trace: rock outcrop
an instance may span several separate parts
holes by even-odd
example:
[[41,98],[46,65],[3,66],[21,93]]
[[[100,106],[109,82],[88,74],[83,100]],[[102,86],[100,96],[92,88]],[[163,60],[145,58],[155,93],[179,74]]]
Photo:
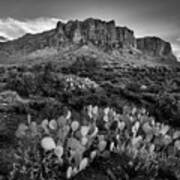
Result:
[[77,44],[86,44],[91,43],[98,46],[102,47],[106,47],[107,46],[113,48],[115,48],[135,46],[135,42],[134,32],[131,30],[125,27],[116,27],[115,23],[116,22],[112,21],[107,22],[95,19],[89,18],[82,22],[83,21],[70,21],[66,24],[61,23],[63,22],[58,22],[56,29],[56,32],[58,37],[57,39],[59,43],[57,44],[61,44],[71,42]]
[[163,40],[157,37],[144,37],[146,38],[141,38],[137,39],[137,48],[141,50],[142,52],[151,56],[161,57],[162,58],[167,59],[176,60],[176,58],[173,54],[171,45],[170,43]]

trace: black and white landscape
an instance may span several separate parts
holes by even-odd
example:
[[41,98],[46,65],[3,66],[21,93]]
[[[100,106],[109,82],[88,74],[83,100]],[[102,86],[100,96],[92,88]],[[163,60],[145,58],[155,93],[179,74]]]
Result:
[[83,1],[40,0],[32,1],[28,0],[18,1],[7,0],[0,2],[0,154],[0,180],[64,180],[68,179],[81,180],[180,180],[180,174],[180,49],[179,1],[174,0],[163,2],[156,0],[149,1],[141,0],[125,1],[121,0]]

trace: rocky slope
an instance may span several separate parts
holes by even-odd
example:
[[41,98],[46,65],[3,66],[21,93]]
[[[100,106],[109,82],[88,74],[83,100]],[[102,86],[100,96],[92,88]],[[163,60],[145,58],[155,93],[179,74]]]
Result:
[[122,52],[125,48],[129,54],[139,54],[139,56],[145,55],[149,57],[155,57],[171,61],[176,61],[176,59],[172,52],[171,45],[157,37],[151,37],[147,38],[135,39],[134,32],[126,27],[122,27],[116,26],[115,22],[113,21],[106,22],[101,20],[89,18],[83,21],[70,21],[66,23],[58,22],[56,28],[50,31],[44,32],[36,35],[28,34],[16,40],[3,43],[0,43],[0,59],[6,61],[7,57],[16,56],[19,58],[33,52],[47,48],[53,48],[60,52],[64,50],[68,50],[72,51],[72,47],[81,47],[85,45],[97,48],[97,50],[101,50],[106,53],[112,52],[116,49],[116,54],[121,53],[117,58],[121,58]]

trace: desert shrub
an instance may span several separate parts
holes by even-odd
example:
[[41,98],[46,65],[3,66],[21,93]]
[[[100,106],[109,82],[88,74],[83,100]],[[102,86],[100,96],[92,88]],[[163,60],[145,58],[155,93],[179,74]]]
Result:
[[92,58],[84,56],[79,56],[81,57],[78,57],[76,61],[69,67],[68,66],[68,71],[72,73],[76,73],[75,74],[83,71],[86,72],[91,72],[91,73],[95,71],[99,68],[100,68],[100,62],[99,62],[94,58]]
[[49,118],[55,118],[62,114],[63,107],[62,103],[52,98],[44,98],[44,99],[40,97],[39,99],[35,99],[30,101],[27,106],[26,109],[26,113],[28,113],[32,115],[34,120],[41,120],[45,118],[51,119]]
[[157,120],[161,122],[165,122],[170,124],[175,127],[180,127],[180,123],[179,119],[180,111],[179,113],[178,102],[176,98],[175,98],[171,95],[167,93],[164,93],[156,97],[156,102],[155,106],[151,109],[152,113],[156,116]]
[[13,73],[9,74],[9,78],[8,76],[7,81],[5,88],[6,89],[10,89],[16,91],[21,95],[24,96],[29,96],[27,95],[36,93],[37,87],[36,88],[36,83],[34,74],[26,72],[27,73],[20,74],[22,73]]
[[99,87],[97,83],[93,81],[88,78],[81,78],[74,75],[64,75],[60,73],[58,74],[52,71],[52,66],[47,66],[46,65],[45,70],[37,72],[27,72],[21,73],[13,72],[15,73],[10,73],[4,89],[10,89],[16,91],[22,96],[28,97],[31,95],[36,95],[48,97],[58,97],[62,95],[62,93],[72,93],[76,94],[81,93],[87,93],[92,91],[96,91]]
[[[71,105],[79,107],[88,104],[89,99],[89,104],[108,105],[113,106],[118,109],[120,107],[121,101],[125,101],[129,104],[134,104],[149,108],[149,110],[156,118],[159,122],[165,121],[175,125],[179,125],[178,119],[179,115],[179,111],[176,105],[171,102],[172,97],[167,97],[166,94],[174,92],[178,95],[179,85],[177,80],[179,76],[177,69],[172,69],[148,67],[134,67],[128,66],[122,67],[116,72],[110,66],[107,71],[94,59],[83,56],[77,59],[71,66],[62,70],[65,74],[56,73],[62,69],[57,70],[54,63],[46,63],[32,67],[28,70],[17,71],[17,67],[11,69],[7,72],[8,76],[4,78],[3,85],[2,89],[10,89],[18,92],[22,96],[30,97],[32,95],[37,95],[45,97],[52,97],[68,105]],[[91,84],[97,84],[101,88],[99,93],[97,92],[97,88],[92,88]],[[148,87],[144,93],[143,91],[139,88],[144,84]],[[71,81],[66,82],[70,77]],[[86,77],[89,81],[85,81]],[[177,79],[171,81],[171,79]]]

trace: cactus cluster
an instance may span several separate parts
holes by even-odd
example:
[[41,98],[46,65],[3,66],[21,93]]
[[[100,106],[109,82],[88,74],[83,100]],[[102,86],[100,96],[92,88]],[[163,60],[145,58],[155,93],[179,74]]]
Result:
[[67,91],[74,91],[78,89],[78,90],[82,90],[97,89],[99,87],[98,84],[88,78],[81,78],[77,76],[72,75],[68,75],[64,77],[64,90]]
[[[90,106],[85,107],[81,115],[84,115],[81,120],[74,118],[73,114],[69,109],[66,114],[59,117],[59,118],[50,120],[46,119],[39,124],[31,120],[29,115],[27,124],[20,124],[16,132],[16,135],[20,142],[26,141],[24,142],[30,141],[36,144],[34,152],[42,153],[40,160],[43,164],[45,169],[50,169],[46,173],[39,170],[34,172],[30,172],[32,179],[39,177],[37,174],[41,172],[41,176],[46,176],[52,169],[50,168],[52,164],[62,172],[58,175],[68,179],[74,176],[79,172],[85,169],[98,156],[109,157],[111,153],[127,153],[134,158],[139,157],[150,160],[157,160],[162,152],[167,158],[171,156],[179,158],[180,146],[180,131],[172,128],[170,126],[160,123],[155,122],[154,118],[150,116],[145,109],[139,109],[135,107],[124,106],[123,113],[118,113],[110,107],[103,108],[96,106],[88,105]],[[16,156],[17,160],[14,166],[16,167],[12,173],[14,175],[18,172],[24,173],[23,168],[28,169],[32,156],[33,155],[27,155],[33,152],[30,150],[28,151],[28,145],[24,148],[27,152]],[[21,166],[17,166],[19,162],[22,162]],[[20,143],[21,147],[25,144]]]

